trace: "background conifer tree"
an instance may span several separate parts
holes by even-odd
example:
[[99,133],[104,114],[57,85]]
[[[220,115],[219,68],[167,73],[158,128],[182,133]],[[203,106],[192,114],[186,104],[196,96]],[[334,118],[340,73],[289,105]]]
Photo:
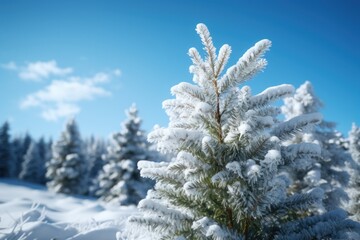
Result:
[[23,161],[23,153],[22,144],[23,140],[21,136],[15,136],[11,142],[12,149],[13,153],[13,160],[11,165],[10,163],[9,169],[10,173],[10,177],[14,178],[18,178],[21,170],[21,166]]
[[105,163],[104,158],[103,160],[104,155],[106,152],[106,145],[104,141],[100,139],[94,139],[87,144],[89,144],[87,148],[87,155],[89,167],[89,194],[94,195],[94,191],[92,190],[96,189],[97,180],[98,176],[102,169]]
[[318,188],[305,193],[288,195],[287,188],[289,182],[287,176],[278,172],[281,166],[295,160],[298,155],[316,155],[320,153],[320,146],[309,143],[301,143],[283,146],[281,141],[291,138],[292,134],[311,124],[319,122],[321,118],[318,113],[301,115],[284,122],[279,122],[276,117],[280,110],[268,104],[292,93],[294,88],[288,84],[269,88],[256,95],[252,95],[249,87],[237,87],[266,67],[266,60],[261,57],[269,48],[271,44],[269,40],[263,40],[257,43],[244,54],[235,65],[222,74],[232,49],[227,45],[222,46],[217,56],[209,31],[204,24],[197,24],[196,31],[200,36],[207,55],[204,60],[195,48],[188,50],[193,63],[190,68],[195,84],[182,82],[170,89],[175,98],[164,101],[163,106],[169,116],[169,124],[167,128],[159,128],[149,133],[148,140],[158,143],[158,148],[163,152],[171,152],[177,154],[171,163],[163,162],[158,163],[143,161],[138,163],[142,176],[156,180],[155,190],[148,193],[147,198],[141,201],[137,207],[143,212],[143,216],[132,216],[129,220],[131,224],[139,232],[138,226],[147,228],[153,233],[157,233],[157,239],[321,239],[334,237],[345,238],[350,230],[359,229],[357,224],[346,219],[346,212],[339,210],[316,216],[308,217],[309,210],[321,202],[323,191]]
[[36,142],[32,141],[25,155],[24,156],[24,160],[22,164],[22,169],[19,175],[19,178],[23,180],[35,183],[40,183],[42,175],[43,168],[40,155],[38,146]]
[[58,141],[53,145],[52,152],[52,159],[48,162],[46,176],[49,180],[47,183],[48,188],[53,191],[71,194],[85,194],[87,190],[86,183],[87,185],[87,174],[81,139],[75,119],[70,119],[67,123]]
[[[295,192],[300,191],[305,192],[314,187],[320,187],[325,191],[324,206],[329,210],[334,209],[340,206],[343,201],[347,201],[348,197],[345,189],[349,181],[349,175],[347,171],[346,164],[351,162],[351,158],[347,151],[342,147],[340,143],[342,136],[335,129],[335,123],[322,120],[320,124],[316,125],[296,134],[284,144],[295,144],[305,142],[318,144],[321,148],[321,152],[320,156],[299,156],[298,160],[293,162],[287,169],[291,174],[293,182],[292,187]],[[314,113],[319,111],[323,105],[315,94],[311,83],[307,81],[298,88],[293,96],[284,99],[284,106],[281,108],[286,120],[305,114]]]
[[350,169],[351,177],[348,191],[350,200],[346,206],[348,210],[352,216],[356,221],[360,221],[360,128],[353,123],[350,133],[349,131],[349,151],[354,161],[354,166]]
[[138,111],[135,105],[132,105],[126,113],[128,117],[122,125],[122,131],[112,135],[111,142],[105,157],[106,164],[104,165],[103,170],[99,175],[96,193],[102,200],[110,202],[117,203],[122,205],[137,204],[141,199],[145,197],[148,189],[152,187],[152,180],[140,178],[140,173],[137,167],[138,160],[150,160],[149,145],[143,132],[141,129],[141,120],[138,116]]
[[0,128],[0,177],[9,177],[10,175],[10,168],[12,167],[8,167],[13,163],[11,144],[10,135],[9,133],[10,127],[8,122],[5,122]]
[[45,184],[46,182],[46,165],[49,160],[50,162],[51,156],[50,154],[51,148],[49,150],[49,146],[48,144],[42,136],[37,143],[37,145],[39,156],[38,166],[39,176],[39,183],[41,184]]

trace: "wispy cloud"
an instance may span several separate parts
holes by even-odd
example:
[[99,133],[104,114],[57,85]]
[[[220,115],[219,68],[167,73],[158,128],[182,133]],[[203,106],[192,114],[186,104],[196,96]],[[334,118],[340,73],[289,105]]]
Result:
[[87,78],[75,76],[70,76],[64,79],[58,80],[54,80],[42,89],[27,96],[21,101],[20,106],[23,109],[34,107],[41,108],[41,116],[45,119],[51,121],[57,121],[59,118],[73,116],[81,111],[80,102],[94,99],[100,97],[110,96],[112,93],[104,88],[103,84],[108,83],[113,78],[119,76],[112,72],[110,73],[100,72],[92,76]]
[[2,65],[3,68],[8,70],[17,71],[18,73],[19,78],[24,79],[22,80],[36,81],[40,81],[47,78],[55,76],[64,76],[69,74],[73,72],[73,69],[69,67],[63,68],[59,67],[56,61],[54,60],[50,60],[52,61],[42,62],[44,61],[30,62],[28,63],[24,66],[19,66],[14,62],[12,61],[8,63]]
[[11,61],[10,62],[3,64],[1,64],[1,67],[8,70],[17,70],[18,68],[15,62]]

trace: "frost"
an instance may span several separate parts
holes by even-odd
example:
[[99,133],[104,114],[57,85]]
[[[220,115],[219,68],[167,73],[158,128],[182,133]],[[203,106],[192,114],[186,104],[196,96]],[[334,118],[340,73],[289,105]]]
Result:
[[212,106],[207,103],[203,102],[199,102],[196,106],[195,111],[200,113],[203,114],[207,114],[211,113],[212,109],[213,109]]
[[320,182],[321,178],[321,174],[319,170],[312,170],[308,172],[305,177],[304,180],[310,184],[314,185]]
[[194,182],[188,182],[186,183],[185,183],[183,188],[185,192],[188,196],[192,196],[201,197],[202,193],[201,192],[197,190],[196,185],[196,183]]
[[249,181],[253,183],[253,182],[258,181],[256,180],[260,177],[261,173],[261,167],[259,165],[253,164],[255,165],[252,165],[247,168],[247,172],[246,174],[249,179]]
[[251,131],[251,126],[248,124],[244,122],[238,127],[239,134],[240,133],[242,135],[243,135]]

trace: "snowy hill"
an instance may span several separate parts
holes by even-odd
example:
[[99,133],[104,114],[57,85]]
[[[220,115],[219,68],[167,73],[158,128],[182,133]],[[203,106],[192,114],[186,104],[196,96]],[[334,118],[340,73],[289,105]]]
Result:
[[54,239],[59,240],[66,239],[77,240],[120,239],[125,227],[126,220],[129,216],[137,213],[136,206],[122,207],[108,205],[94,199],[81,196],[71,196],[49,192],[45,187],[12,179],[0,179],[0,239],[30,239],[45,240]]

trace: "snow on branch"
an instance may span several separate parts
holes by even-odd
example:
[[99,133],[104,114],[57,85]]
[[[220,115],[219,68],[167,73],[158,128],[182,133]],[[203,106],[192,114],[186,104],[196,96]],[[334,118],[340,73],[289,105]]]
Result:
[[277,204],[272,206],[272,211],[282,215],[285,214],[290,211],[306,211],[310,209],[316,205],[321,205],[321,202],[324,196],[324,191],[320,188],[315,188],[310,191],[310,192],[302,194],[295,194],[287,198],[283,201]]
[[205,96],[201,88],[195,85],[186,82],[182,82],[176,85],[171,88],[171,93],[174,95],[179,96],[183,96],[186,98],[194,99],[194,98],[203,102],[205,102]]
[[322,119],[322,115],[318,113],[312,113],[310,114],[304,114],[293,118],[287,121],[279,123],[272,131],[271,133],[276,136],[282,139],[286,139],[290,137],[294,134],[306,128],[315,125],[313,124],[318,124]]
[[220,85],[220,92],[224,92],[229,88],[241,83],[249,79],[253,76],[258,72],[265,68],[267,62],[265,59],[261,58],[264,54],[271,46],[271,41],[265,39],[258,42],[243,55],[234,66],[230,67],[225,74],[221,77],[219,87]]
[[186,213],[179,210],[171,209],[158,202],[151,199],[144,199],[139,202],[138,207],[140,209],[145,211],[154,212],[158,214],[160,214],[168,219],[176,222],[177,221],[191,220],[191,217],[187,214],[189,214],[188,210]]
[[196,27],[196,31],[200,37],[202,42],[204,46],[204,49],[208,55],[207,60],[209,64],[213,71],[215,69],[216,53],[216,49],[213,44],[212,39],[208,30],[208,29],[205,24],[199,23]]
[[200,231],[201,233],[207,237],[211,237],[211,239],[218,240],[228,240],[235,239],[239,240],[243,239],[238,237],[240,236],[235,236],[232,234],[227,230],[220,226],[218,223],[211,219],[207,217],[204,217],[192,223],[192,229],[196,231]]
[[217,59],[215,67],[215,77],[217,78],[223,70],[227,63],[229,59],[231,52],[231,48],[229,45],[225,44],[220,48],[219,53],[218,59]]
[[288,96],[294,92],[294,88],[292,85],[286,84],[282,84],[282,85],[271,87],[268,88],[259,94],[256,95],[250,98],[250,103],[252,107],[259,107],[264,106],[272,102],[284,97]]
[[291,240],[314,239],[358,239],[359,235],[355,238],[344,238],[347,234],[345,233],[359,232],[360,228],[360,224],[356,222],[346,219],[347,215],[345,211],[341,209],[337,209],[323,214],[305,218],[287,223],[281,226],[280,232],[276,238],[278,240]]
[[156,162],[142,160],[138,162],[138,167],[140,171],[141,176],[145,178],[149,178],[154,180],[159,178],[159,177],[168,175],[168,173],[166,170],[169,163],[165,162],[156,163]]
[[292,161],[301,155],[318,156],[320,156],[321,152],[321,148],[319,144],[309,143],[301,143],[297,144],[293,144],[282,148],[282,155],[283,155],[285,159]]

